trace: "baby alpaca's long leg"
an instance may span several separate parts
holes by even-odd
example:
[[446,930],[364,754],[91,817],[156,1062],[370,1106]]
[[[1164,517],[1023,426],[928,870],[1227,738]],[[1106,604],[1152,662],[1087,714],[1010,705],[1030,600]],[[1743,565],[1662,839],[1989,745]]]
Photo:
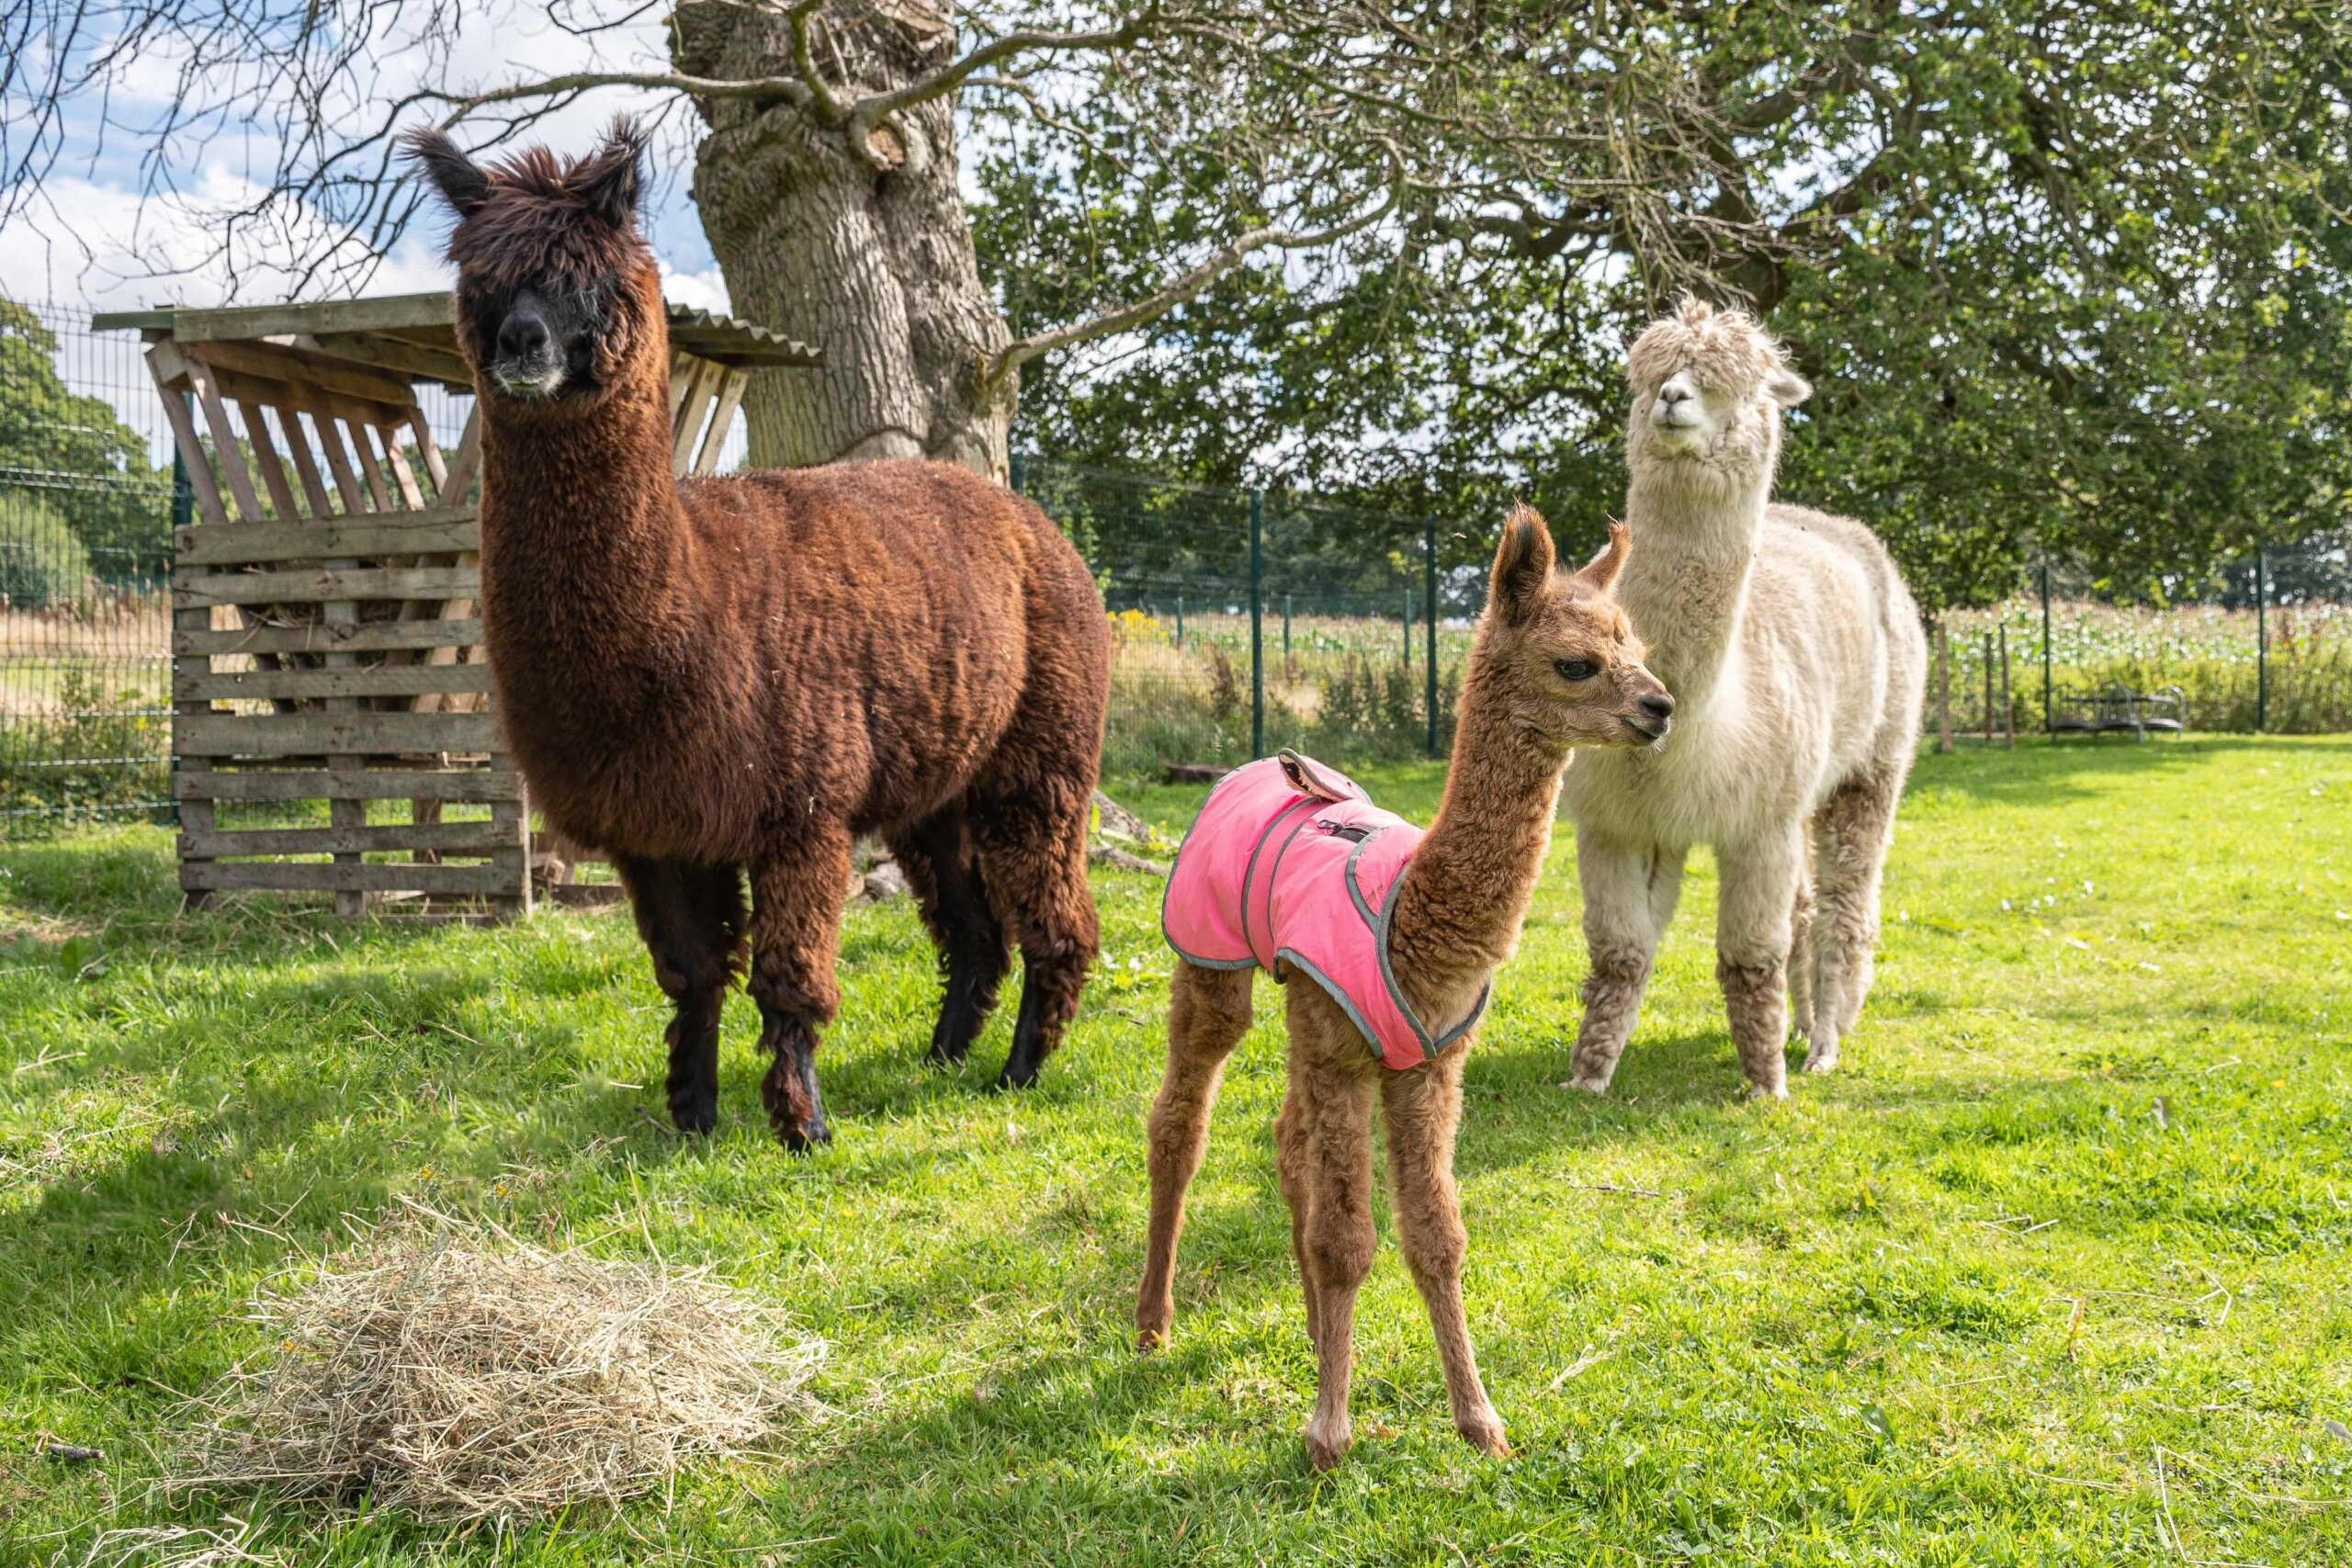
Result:
[[1453,1171],[1454,1143],[1461,1106],[1461,1078],[1467,1043],[1464,1041],[1436,1061],[1409,1071],[1385,1074],[1382,1080],[1395,1218],[1403,1252],[1429,1313],[1443,1368],[1453,1417],[1458,1432],[1474,1446],[1494,1456],[1510,1452],[1502,1424],[1484,1389],[1467,1327],[1461,1285],[1461,1270],[1466,1245]]
[[1167,1071],[1148,1120],[1150,1202],[1146,1268],[1138,1296],[1136,1317],[1139,1348],[1149,1351],[1165,1344],[1172,1320],[1172,1275],[1186,1193],[1201,1160],[1225,1061],[1250,1023],[1252,970],[1208,969],[1179,960],[1171,981]]
[[[1374,1065],[1360,1036],[1325,993],[1302,979],[1288,988],[1290,1102],[1312,1109],[1297,1134],[1306,1211],[1303,1250],[1306,1288],[1314,1310],[1318,1376],[1317,1405],[1305,1435],[1311,1462],[1319,1470],[1334,1468],[1352,1442],[1348,1404],[1351,1372],[1353,1313],[1359,1289],[1369,1270],[1376,1244],[1371,1201],[1371,1118],[1375,1089],[1374,1075],[1385,1070]],[[1363,1053],[1352,1069],[1338,1066],[1342,1053]]]

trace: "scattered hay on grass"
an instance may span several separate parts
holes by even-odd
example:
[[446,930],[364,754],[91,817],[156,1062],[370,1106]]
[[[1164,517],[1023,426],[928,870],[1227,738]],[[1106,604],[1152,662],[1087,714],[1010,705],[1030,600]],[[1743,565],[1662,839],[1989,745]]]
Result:
[[257,1292],[253,1314],[270,1344],[193,1404],[194,1430],[177,1454],[175,1485],[251,1485],[294,1496],[356,1498],[437,1523],[525,1518],[590,1500],[613,1501],[656,1487],[686,1461],[741,1454],[759,1443],[786,1407],[806,1404],[802,1390],[824,1354],[822,1342],[787,1336],[758,1303],[700,1271],[599,1259],[572,1249],[552,1252],[435,1217],[403,1222]]

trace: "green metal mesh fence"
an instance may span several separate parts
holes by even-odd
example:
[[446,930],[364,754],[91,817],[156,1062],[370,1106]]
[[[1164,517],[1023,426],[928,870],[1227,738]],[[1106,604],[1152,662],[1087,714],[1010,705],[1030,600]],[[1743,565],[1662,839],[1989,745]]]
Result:
[[1450,743],[1453,710],[1471,625],[1484,601],[1480,573],[1431,570],[1440,529],[1432,520],[1353,511],[1272,492],[1199,487],[1025,456],[1016,465],[1016,483],[1060,524],[1092,565],[1113,622],[1115,661],[1103,767],[1106,778],[1146,776],[1185,765],[1227,766],[1288,745],[1336,761],[1437,753]]
[[[1430,519],[1351,510],[1289,494],[1195,486],[1028,456],[1015,459],[1014,481],[1066,529],[1091,564],[1112,616],[1116,651],[1104,773],[1112,780],[1158,776],[1175,765],[1227,766],[1285,745],[1342,763],[1443,752],[1485,577],[1479,564],[1432,567],[1441,539],[1489,536],[1496,518]],[[84,310],[0,299],[0,837],[45,832],[70,822],[169,817],[169,530],[188,515],[159,395],[128,334],[92,334]],[[2055,567],[2008,604],[1944,617],[1948,678],[1931,683],[1928,729],[1946,712],[1956,739],[2041,730],[2118,686],[2144,694],[2177,688],[2189,729],[2352,731],[2352,531],[2250,557],[2154,604],[2120,603],[2086,576]],[[427,387],[421,400],[442,444],[457,442],[468,404]]]

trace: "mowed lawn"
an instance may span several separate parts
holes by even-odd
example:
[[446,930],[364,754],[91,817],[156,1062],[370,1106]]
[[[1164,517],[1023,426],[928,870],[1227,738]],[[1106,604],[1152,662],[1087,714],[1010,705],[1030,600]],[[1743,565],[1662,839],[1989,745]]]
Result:
[[[1106,958],[1070,1043],[1032,1093],[989,1094],[1010,1016],[957,1077],[922,1068],[934,995],[930,953],[905,903],[851,915],[825,1078],[837,1142],[806,1160],[773,1146],[758,1108],[752,1009],[729,1012],[720,1134],[682,1143],[660,1126],[662,1001],[625,915],[548,915],[518,931],[357,929],[278,900],[179,915],[164,830],[0,850],[0,1562],[81,1563],[101,1529],[252,1518],[254,1553],[280,1562],[1653,1562],[1937,1564],[2352,1562],[2352,743],[2220,739],[1925,757],[1903,808],[1876,995],[1835,1077],[1796,1079],[1785,1106],[1745,1102],[1712,979],[1713,868],[1702,854],[1611,1099],[1564,1092],[1584,964],[1566,830],[1474,1057],[1462,1147],[1471,1324],[1517,1456],[1478,1457],[1453,1438],[1424,1315],[1394,1249],[1385,1247],[1360,1306],[1355,1456],[1329,1478],[1309,1472],[1298,1438],[1313,1381],[1270,1145],[1282,1079],[1279,997],[1270,983],[1230,1075],[1184,1244],[1173,1348],[1139,1359],[1129,1326],[1146,1200],[1141,1124],[1159,1071],[1167,966],[1149,877],[1102,875]],[[154,1494],[172,1404],[261,1345],[240,1314],[256,1280],[406,1197],[613,1254],[708,1265],[830,1342],[820,1420],[780,1429],[771,1458],[695,1472],[623,1511],[470,1536],[240,1496]],[[1384,799],[1426,818],[1440,776],[1416,768],[1366,771]],[[94,1466],[33,1457],[41,1435],[107,1450]],[[1138,803],[1179,827],[1200,793],[1168,790]]]

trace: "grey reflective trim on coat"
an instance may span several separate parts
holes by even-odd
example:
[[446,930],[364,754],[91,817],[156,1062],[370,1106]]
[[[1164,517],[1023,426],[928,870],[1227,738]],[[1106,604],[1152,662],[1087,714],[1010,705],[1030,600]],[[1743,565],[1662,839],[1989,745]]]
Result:
[[[1241,935],[1245,944],[1254,955],[1255,948],[1250,937],[1250,913],[1252,887],[1260,858],[1267,842],[1287,816],[1306,808],[1298,823],[1293,823],[1292,837],[1299,827],[1323,803],[1311,796],[1303,795],[1271,818],[1252,846],[1239,894]],[[1283,842],[1286,849],[1290,838],[1286,836]],[[1171,865],[1170,884],[1172,887],[1173,869]]]
[[[1482,1016],[1491,994],[1492,980],[1490,976],[1468,1016],[1440,1038],[1434,1038],[1395,976],[1390,955],[1391,926],[1397,899],[1412,864],[1408,858],[1392,882],[1378,913],[1374,916],[1357,881],[1357,863],[1364,846],[1361,842],[1345,865],[1345,881],[1357,909],[1366,917],[1373,931],[1380,972],[1391,1001],[1414,1032],[1427,1057],[1434,1057],[1466,1033]],[[1367,843],[1383,829],[1377,829],[1363,842]]]
[[1294,949],[1285,948],[1278,951],[1277,959],[1288,963],[1315,980],[1343,1010],[1366,1043],[1375,1061],[1385,1065],[1377,1036],[1343,988]]

